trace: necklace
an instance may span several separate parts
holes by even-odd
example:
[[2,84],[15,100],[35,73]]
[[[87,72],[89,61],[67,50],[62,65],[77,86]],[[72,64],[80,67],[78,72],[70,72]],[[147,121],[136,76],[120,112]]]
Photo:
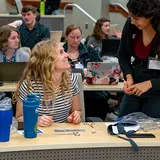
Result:
[[69,58],[73,61],[77,60],[79,56],[79,51],[78,50],[75,52],[66,52],[69,54]]

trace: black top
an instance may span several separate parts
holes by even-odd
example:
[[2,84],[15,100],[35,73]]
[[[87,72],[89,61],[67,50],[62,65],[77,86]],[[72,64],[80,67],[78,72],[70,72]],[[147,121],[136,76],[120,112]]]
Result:
[[24,47],[29,47],[31,49],[33,48],[35,44],[36,44],[44,39],[50,38],[50,32],[49,28],[48,28],[45,26],[37,22],[36,23],[33,29],[31,30],[30,31],[24,23],[18,28],[20,33],[21,46],[22,45]]
[[[134,83],[138,83],[150,80],[152,84],[152,89],[149,90],[149,92],[152,91],[160,91],[160,71],[158,70],[152,70],[147,68],[148,66],[148,58],[151,57],[156,57],[154,50],[156,45],[157,42],[158,44],[157,37],[157,33],[155,36],[153,40],[152,41],[152,46],[148,56],[147,55],[146,59],[142,60],[138,58],[132,49],[132,39],[134,39],[135,35],[136,34],[138,30],[136,26],[131,24],[131,19],[129,18],[126,22],[124,26],[121,40],[120,45],[118,52],[118,57],[121,68],[125,79],[127,74],[131,74],[133,78],[134,82]],[[135,59],[133,63],[131,63],[131,57],[133,57]]]

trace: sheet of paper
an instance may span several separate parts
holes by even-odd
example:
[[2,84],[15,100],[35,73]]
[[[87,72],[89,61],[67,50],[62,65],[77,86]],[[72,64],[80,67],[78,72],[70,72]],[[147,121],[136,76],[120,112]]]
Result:
[[140,127],[140,125],[138,124],[136,125],[124,127],[125,131],[127,132],[133,130],[133,131],[137,131]]
[[[45,132],[43,130],[39,129],[37,130],[37,134],[43,134]],[[18,130],[17,132],[22,135],[24,135],[24,130]]]

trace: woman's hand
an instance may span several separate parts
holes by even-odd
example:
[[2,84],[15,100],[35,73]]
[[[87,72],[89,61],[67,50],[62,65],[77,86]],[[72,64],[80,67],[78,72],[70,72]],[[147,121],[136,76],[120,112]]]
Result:
[[48,127],[51,126],[52,122],[53,124],[53,116],[49,116],[43,115],[44,116],[39,116],[38,119],[38,126],[44,127]]
[[134,83],[133,79],[132,78],[128,78],[130,79],[126,79],[128,80],[124,82],[124,87],[123,88],[125,93],[130,95],[131,93],[132,95],[132,92],[130,88]]
[[87,75],[87,68],[84,68],[83,72],[84,70],[84,77],[88,76]]
[[131,90],[131,93],[135,95],[140,96],[144,93],[148,91],[148,90],[152,88],[152,85],[150,80],[140,83],[138,83],[129,87],[129,90]]
[[73,112],[68,116],[67,121],[70,123],[79,124],[81,121],[81,111],[75,111]]
[[117,30],[113,30],[113,33],[117,38],[121,39],[122,33],[121,31]]

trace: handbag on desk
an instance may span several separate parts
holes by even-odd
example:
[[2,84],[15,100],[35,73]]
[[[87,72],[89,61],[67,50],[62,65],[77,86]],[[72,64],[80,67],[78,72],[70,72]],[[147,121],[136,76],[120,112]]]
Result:
[[[139,149],[139,148],[135,142],[130,138],[126,138],[129,137],[127,136],[135,133],[133,132],[136,132],[140,127],[141,126],[137,123],[135,122],[131,123],[132,122],[128,123],[118,123],[111,125],[109,125],[107,129],[110,134],[112,135],[116,135],[120,138],[124,140],[129,141],[135,151],[138,151]],[[119,134],[125,134],[127,137],[124,137]]]

